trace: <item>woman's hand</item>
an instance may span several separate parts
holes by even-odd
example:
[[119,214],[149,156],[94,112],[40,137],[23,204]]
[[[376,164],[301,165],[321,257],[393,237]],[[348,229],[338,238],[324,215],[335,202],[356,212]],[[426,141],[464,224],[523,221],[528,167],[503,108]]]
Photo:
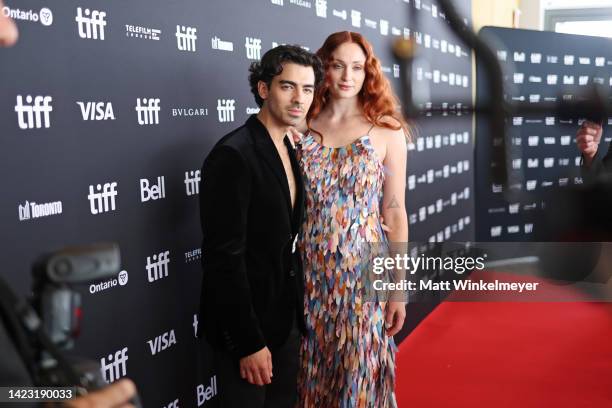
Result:
[[301,142],[304,135],[298,131],[295,127],[291,126],[287,128],[289,139],[295,149],[295,143],[299,143]]
[[386,303],[385,314],[385,327],[387,331],[387,336],[393,336],[399,332],[403,326],[406,314],[406,303],[401,301],[390,301]]
[[382,230],[386,232],[387,233],[389,233],[393,231],[390,227],[385,224],[384,223],[384,218],[381,214],[380,219],[380,221]]

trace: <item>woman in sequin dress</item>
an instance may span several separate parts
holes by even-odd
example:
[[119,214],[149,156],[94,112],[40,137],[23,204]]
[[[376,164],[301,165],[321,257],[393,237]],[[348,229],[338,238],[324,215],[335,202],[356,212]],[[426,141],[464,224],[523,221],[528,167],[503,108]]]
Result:
[[[366,243],[407,242],[408,226],[404,199],[407,150],[407,126],[398,109],[397,99],[393,94],[369,43],[359,33],[340,32],[330,35],[317,53],[326,66],[326,83],[317,91],[309,116],[309,129],[303,137],[296,134],[296,148],[303,173],[306,192],[306,217],[299,245],[303,258],[305,282],[305,317],[307,332],[301,347],[301,366],[298,385],[298,408],[396,408],[394,389],[395,371],[395,344],[392,336],[402,328],[405,314],[405,303],[372,301],[364,298],[362,275],[367,274]],[[388,229],[384,232],[381,223],[382,216]]]

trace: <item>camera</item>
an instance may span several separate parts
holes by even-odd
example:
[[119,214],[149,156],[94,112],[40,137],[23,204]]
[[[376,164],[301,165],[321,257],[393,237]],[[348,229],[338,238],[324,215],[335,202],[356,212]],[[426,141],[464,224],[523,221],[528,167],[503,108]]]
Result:
[[[34,386],[59,387],[77,387],[77,395],[82,395],[107,385],[101,374],[100,365],[95,361],[77,357],[66,357],[63,352],[72,349],[80,331],[81,317],[81,294],[72,286],[86,284],[116,276],[119,272],[121,263],[119,246],[114,243],[98,243],[84,246],[65,248],[39,257],[35,262],[32,269],[32,298],[28,301],[20,299],[4,281],[0,278],[0,305],[7,321],[15,323],[10,327],[15,344],[29,372]],[[132,402],[139,408],[138,396]]]

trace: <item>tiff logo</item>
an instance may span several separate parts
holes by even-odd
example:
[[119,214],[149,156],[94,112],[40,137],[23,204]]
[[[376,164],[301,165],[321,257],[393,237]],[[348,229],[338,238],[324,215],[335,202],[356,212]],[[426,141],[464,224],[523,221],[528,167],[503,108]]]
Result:
[[198,37],[196,35],[197,29],[192,27],[188,27],[176,25],[177,30],[175,34],[177,39],[177,44],[178,50],[183,51],[187,51],[196,52],[196,41]]
[[164,176],[158,176],[157,179],[157,184],[151,184],[148,179],[140,179],[140,184],[141,202],[146,202],[150,200],[156,200],[165,198],[165,181]]
[[153,282],[157,280],[168,276],[168,267],[170,260],[169,251],[165,251],[158,254],[156,254],[151,257],[148,255],[147,260],[146,268],[148,276],[148,281]]
[[96,192],[94,192],[94,186],[90,184],[88,198],[90,202],[90,208],[91,214],[95,215],[104,212],[114,211],[116,208],[116,196],[118,195],[117,188],[117,182],[110,182],[112,183],[96,184]]
[[262,46],[261,43],[261,39],[256,38],[246,37],[245,42],[246,53],[247,59],[255,60],[259,60],[261,57],[261,50]]
[[77,13],[75,20],[78,26],[78,31],[79,37],[85,39],[104,40],[104,28],[106,25],[105,16],[106,18],[106,12],[94,10],[90,11],[87,7],[83,12],[80,6],[77,9]]
[[159,113],[161,109],[160,104],[160,98],[137,98],[137,103],[135,107],[138,117],[138,125],[148,125],[159,124]]
[[127,366],[128,354],[127,356],[128,348],[124,347],[123,349],[116,351],[114,355],[110,353],[107,358],[102,358],[100,361],[101,367],[101,371],[104,378],[108,383],[111,383],[122,377],[127,375]]
[[200,170],[190,171],[185,171],[185,178],[184,182],[186,186],[186,192],[187,196],[198,195],[199,193],[200,174]]
[[167,405],[163,406],[163,408],[179,408],[179,399],[177,398],[172,402]]
[[91,120],[115,120],[115,117],[112,105],[112,103],[108,102],[76,102],[80,107],[82,116],[84,121]]
[[45,128],[50,128],[50,114],[53,110],[51,104],[52,100],[52,96],[37,96],[33,97],[30,95],[25,96],[25,105],[21,94],[16,96],[16,104],[14,109],[18,117],[18,124],[20,129]]
[[353,27],[361,27],[361,12],[356,10],[351,10],[351,23]]
[[319,17],[323,18],[327,18],[327,1],[325,0],[316,0],[315,3],[315,7],[316,15]]
[[218,99],[217,112],[218,110],[218,118],[219,122],[234,122],[235,100],[233,99]]

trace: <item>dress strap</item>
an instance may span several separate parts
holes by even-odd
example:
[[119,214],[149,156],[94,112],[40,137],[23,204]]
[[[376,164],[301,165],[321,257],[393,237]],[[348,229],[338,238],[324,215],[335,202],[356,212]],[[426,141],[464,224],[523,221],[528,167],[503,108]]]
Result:
[[368,131],[366,135],[367,135],[369,136],[372,129],[374,128],[375,124],[372,124]]

